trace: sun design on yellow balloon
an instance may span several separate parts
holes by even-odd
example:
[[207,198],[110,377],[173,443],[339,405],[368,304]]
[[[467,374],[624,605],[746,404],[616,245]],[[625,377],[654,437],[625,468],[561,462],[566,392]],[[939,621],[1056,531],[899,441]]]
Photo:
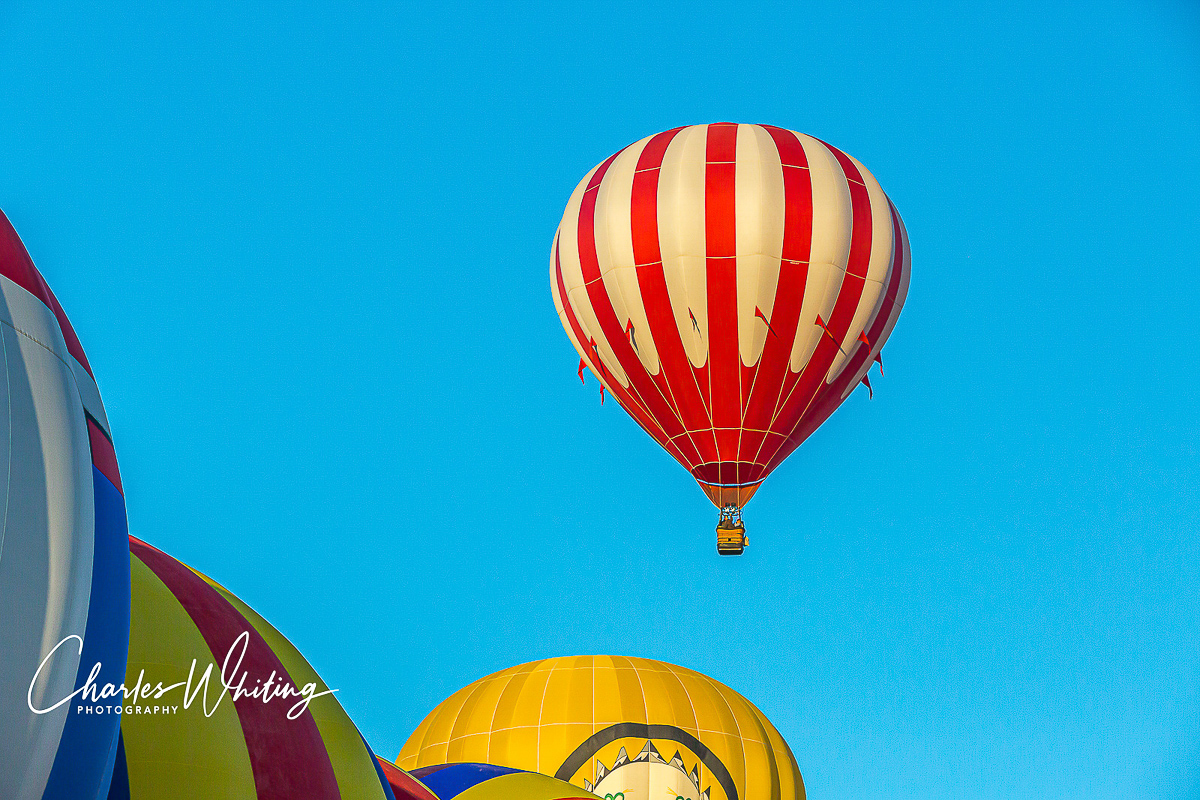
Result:
[[710,788],[700,789],[700,771],[698,762],[688,769],[679,750],[670,760],[664,759],[652,742],[647,741],[636,757],[630,758],[622,746],[610,767],[597,758],[595,761],[595,783],[584,779],[584,789],[607,800],[710,800]]

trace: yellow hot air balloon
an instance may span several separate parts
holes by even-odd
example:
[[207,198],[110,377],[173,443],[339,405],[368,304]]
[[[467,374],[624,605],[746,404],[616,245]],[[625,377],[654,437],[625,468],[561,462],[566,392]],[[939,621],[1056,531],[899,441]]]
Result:
[[456,692],[432,711],[409,738],[395,762],[406,771],[448,762],[482,762],[552,775],[609,800],[754,800],[803,800],[805,793],[799,768],[789,747],[774,726],[750,701],[723,684],[692,670],[650,659],[614,656],[577,656],[547,659],[513,667],[481,679]]

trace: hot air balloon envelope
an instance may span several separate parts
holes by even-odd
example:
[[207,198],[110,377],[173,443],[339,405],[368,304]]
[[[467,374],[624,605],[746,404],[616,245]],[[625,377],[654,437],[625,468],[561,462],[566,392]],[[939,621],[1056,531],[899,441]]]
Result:
[[118,718],[94,714],[92,702],[58,702],[82,686],[96,663],[101,664],[98,682],[122,682],[128,642],[129,575],[124,496],[108,421],[90,366],[70,322],[7,219],[0,212],[0,331],[4,376],[0,383],[0,468],[4,482],[4,513],[0,536],[0,688],[0,797],[10,800],[91,800],[106,793],[117,750]]
[[865,377],[895,325],[908,288],[909,250],[902,220],[874,177],[855,159],[814,137],[771,126],[719,123],[673,129],[638,141],[592,168],[572,193],[551,247],[550,284],[559,319],[582,361],[632,418],[692,475],[728,522],[740,522],[740,511],[764,481],[837,407]]
[[443,762],[488,760],[498,766],[546,772],[602,797],[623,794],[625,800],[682,796],[686,800],[804,800],[804,787],[796,761],[782,737],[763,713],[737,692],[693,670],[649,659],[612,656],[580,656],[547,659],[507,669],[476,681],[445,700],[424,719],[402,749],[395,763],[421,777],[423,767]]
[[[392,795],[369,747],[321,678],[286,638],[228,590],[150,545],[131,537],[132,619],[126,686],[178,686],[162,694],[126,701],[121,718],[121,756],[114,771],[110,800],[304,797],[310,800],[345,798],[391,800]],[[234,698],[222,685],[227,680],[247,691]],[[292,690],[309,693],[310,702],[302,704]],[[214,672],[207,685],[200,682],[209,666]],[[273,695],[253,692],[265,686]],[[189,706],[187,692],[196,692]]]

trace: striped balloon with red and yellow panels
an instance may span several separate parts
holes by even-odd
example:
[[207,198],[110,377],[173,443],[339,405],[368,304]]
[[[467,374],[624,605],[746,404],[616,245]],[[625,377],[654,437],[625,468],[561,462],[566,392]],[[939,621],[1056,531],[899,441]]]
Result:
[[[265,701],[245,695],[235,699],[220,684],[227,653],[241,635],[248,634],[247,647],[237,675],[245,674],[247,689],[270,679],[274,686],[286,681],[298,689],[313,683],[317,693],[329,689],[307,661],[283,635],[227,589],[156,548],[130,536],[132,603],[129,653],[125,687],[182,684],[163,696],[123,701],[118,755],[108,800],[134,800],[236,798],[267,800],[361,798],[365,800],[396,800],[375,756],[332,694],[317,697],[293,719],[287,718],[295,697]],[[199,680],[210,664],[214,668],[206,704]],[[184,703],[190,673],[196,697],[186,709]]]
[[907,236],[900,216],[873,176],[857,160],[811,136],[767,125],[719,123],[678,128],[644,138],[610,157],[590,171],[572,193],[552,246],[550,273],[553,297],[563,326],[585,365],[634,420],[691,473],[717,507],[745,505],[767,476],[821,424],[869,373],[900,313],[908,289],[910,258]]

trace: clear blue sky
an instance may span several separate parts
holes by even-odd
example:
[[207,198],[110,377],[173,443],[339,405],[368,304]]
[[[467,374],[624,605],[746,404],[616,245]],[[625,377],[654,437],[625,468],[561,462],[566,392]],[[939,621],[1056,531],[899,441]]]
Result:
[[[131,531],[226,584],[287,634],[330,683],[377,751],[392,757],[427,710],[462,684],[502,667],[545,656],[606,651],[665,659],[710,673],[758,703],[792,744],[812,798],[1200,798],[1200,443],[1197,315],[1200,269],[1200,9],[1190,1],[842,3],[826,0],[746,10],[741,3],[469,6],[190,4],[105,3],[71,11],[52,3],[10,2],[0,10],[0,200],[77,327],[107,402],[127,491]],[[718,559],[713,543],[714,510],[685,473],[591,385],[582,390],[547,288],[548,247],[568,194],[589,167],[632,140],[675,125],[719,120],[767,122],[819,135],[872,169],[903,215],[913,242],[913,284],[872,402],[860,391],[771,478],[746,511],[753,545],[741,559]]]

